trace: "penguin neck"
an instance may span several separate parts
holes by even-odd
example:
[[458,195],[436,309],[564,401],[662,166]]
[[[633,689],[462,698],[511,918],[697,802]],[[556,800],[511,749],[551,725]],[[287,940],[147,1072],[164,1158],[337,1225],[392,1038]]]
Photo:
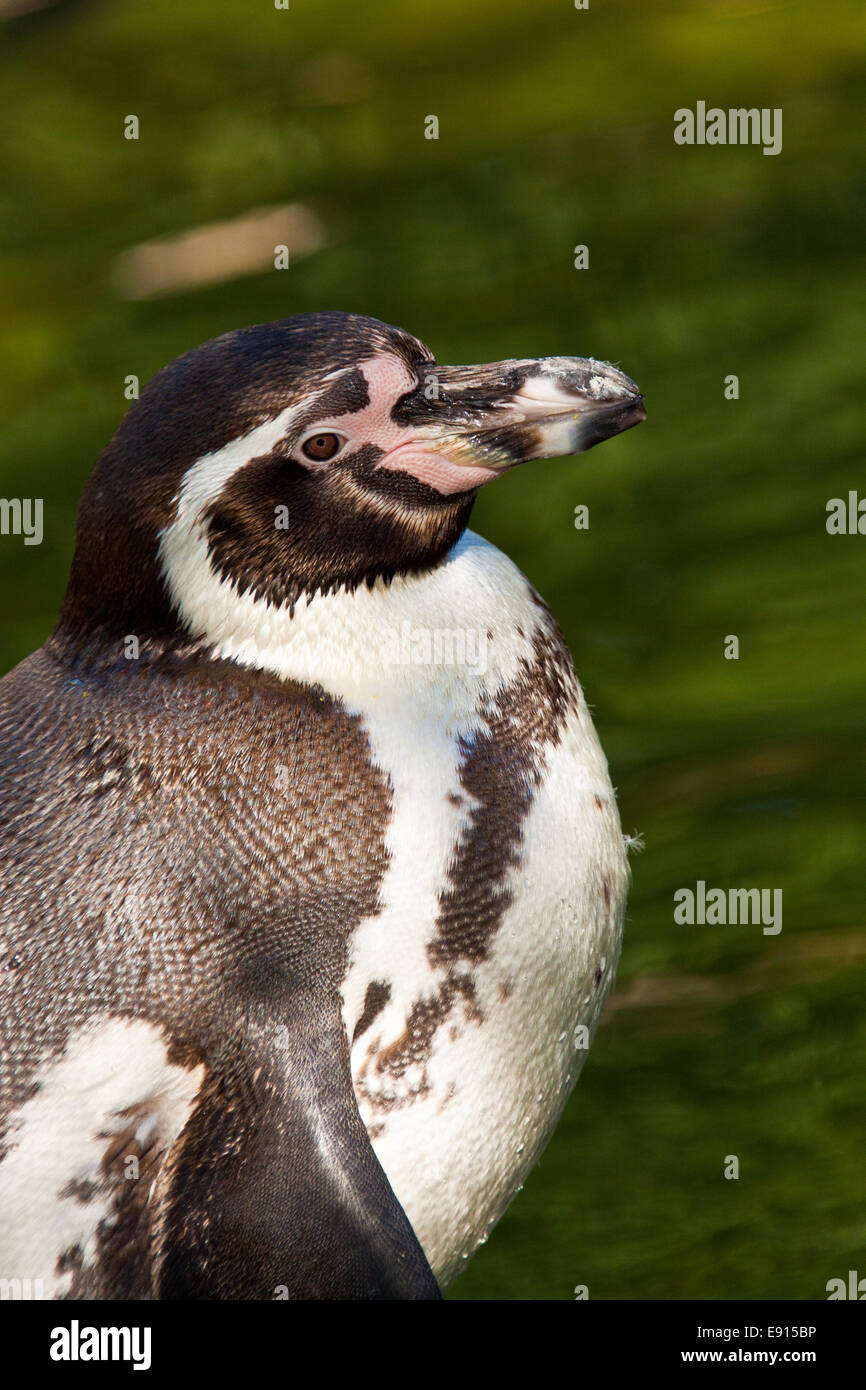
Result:
[[532,640],[542,613],[526,580],[504,554],[468,530],[438,565],[418,575],[400,575],[359,588],[301,597],[293,606],[278,607],[222,586],[202,598],[206,605],[198,622],[211,657],[323,690],[350,708],[386,717],[402,710],[412,719],[433,704],[469,716],[516,676],[522,663],[532,658]]

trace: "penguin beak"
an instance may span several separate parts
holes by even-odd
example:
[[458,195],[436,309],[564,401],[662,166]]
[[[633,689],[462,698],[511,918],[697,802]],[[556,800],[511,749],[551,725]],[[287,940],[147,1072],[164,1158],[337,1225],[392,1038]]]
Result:
[[400,421],[415,426],[428,448],[433,446],[454,465],[503,472],[527,460],[578,454],[642,422],[646,417],[643,398],[636,384],[610,363],[584,358],[552,357],[469,366],[447,367],[431,366],[416,391],[405,397],[398,408]]

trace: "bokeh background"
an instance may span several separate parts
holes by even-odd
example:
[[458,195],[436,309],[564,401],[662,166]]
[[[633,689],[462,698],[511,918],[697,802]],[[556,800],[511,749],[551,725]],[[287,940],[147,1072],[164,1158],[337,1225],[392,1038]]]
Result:
[[[568,637],[609,758],[627,832],[642,832],[618,984],[582,1078],[540,1166],[451,1293],[458,1299],[570,1298],[580,1283],[596,1298],[824,1298],[827,1279],[866,1269],[866,1209],[863,1204],[866,941],[863,931],[866,536],[828,536],[826,501],[866,485],[863,438],[866,12],[858,1],[595,0],[582,12],[566,0],[294,0],[285,12],[266,0],[131,0],[85,4],[0,0],[2,312],[0,316],[0,491],[45,499],[45,540],[39,548],[0,536],[0,661],[5,671],[43,641],[56,616],[70,559],[75,505],[86,474],[125,410],[124,378],[146,378],[178,353],[229,328],[323,307],[367,312],[416,332],[448,363],[566,352],[617,360],[647,393],[648,423],[580,459],[529,464],[482,495],[472,525],[510,554],[550,602]],[[769,158],[757,147],[680,147],[673,142],[674,110],[707,105],[783,108],[783,153]],[[753,926],[676,926],[672,893],[701,879],[712,886],[782,888],[785,925],[776,938]],[[290,269],[273,269],[274,241],[290,244]],[[740,636],[740,660],[723,659],[725,635]],[[125,115],[140,117],[140,140],[123,139]],[[589,246],[590,269],[574,269],[574,245]],[[724,399],[725,375],[739,376],[740,400]],[[740,1180],[723,1179],[727,1154],[739,1156]],[[590,506],[590,529],[574,529],[576,505]],[[439,140],[423,138],[429,114],[439,117]]]

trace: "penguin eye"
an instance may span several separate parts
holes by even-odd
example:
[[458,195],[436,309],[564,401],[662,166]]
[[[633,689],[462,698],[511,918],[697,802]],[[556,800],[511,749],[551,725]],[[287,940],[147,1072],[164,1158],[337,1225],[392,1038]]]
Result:
[[330,460],[337,454],[342,446],[342,437],[332,432],[321,432],[310,436],[301,444],[301,450],[305,457],[317,462]]

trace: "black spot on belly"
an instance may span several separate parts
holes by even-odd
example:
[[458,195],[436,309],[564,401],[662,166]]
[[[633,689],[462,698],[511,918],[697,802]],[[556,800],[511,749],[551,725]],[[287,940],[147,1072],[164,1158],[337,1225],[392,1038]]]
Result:
[[425,1063],[429,1057],[433,1039],[441,1023],[446,1019],[458,997],[463,998],[467,1016],[479,1021],[481,1017],[475,1002],[474,986],[469,976],[450,973],[434,996],[417,1001],[410,1010],[404,1033],[386,1048],[381,1050],[376,1057],[376,1070],[398,1078],[414,1063]]
[[383,1010],[391,995],[391,987],[389,983],[382,981],[373,981],[367,986],[362,1012],[354,1028],[352,1039],[352,1044],[369,1028],[374,1020]]
[[100,1189],[99,1184],[89,1180],[71,1180],[58,1194],[59,1199],[72,1199],[82,1205],[88,1205],[97,1194]]
[[480,712],[487,730],[462,745],[461,785],[474,803],[466,830],[457,844],[447,886],[440,895],[435,935],[427,948],[432,963],[447,966],[462,959],[476,962],[486,958],[492,938],[513,898],[508,883],[509,871],[520,864],[524,823],[544,774],[549,750],[559,743],[567,712],[578,704],[579,689],[568,650],[553,618],[542,601],[533,595],[542,612],[534,638],[532,658],[523,660],[519,676]]
[[[473,981],[468,975],[450,971],[434,994],[414,1003],[408,1014],[404,1031],[394,1042],[376,1052],[371,1049],[357,1078],[358,1093],[370,1108],[382,1115],[411,1104],[429,1090],[425,1068],[433,1047],[434,1038],[457,1002],[461,1000],[466,1021],[482,1022],[483,1018],[476,1002]],[[382,1091],[368,1082],[368,1070],[372,1065],[378,1075],[398,1080],[414,1065],[421,1066],[422,1072],[419,1083],[396,1094]],[[383,1131],[379,1123],[368,1129],[371,1138]]]
[[56,1276],[70,1273],[76,1274],[81,1268],[83,1259],[82,1245],[78,1244],[63,1251],[58,1257],[55,1267]]

